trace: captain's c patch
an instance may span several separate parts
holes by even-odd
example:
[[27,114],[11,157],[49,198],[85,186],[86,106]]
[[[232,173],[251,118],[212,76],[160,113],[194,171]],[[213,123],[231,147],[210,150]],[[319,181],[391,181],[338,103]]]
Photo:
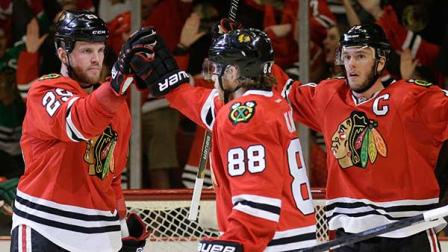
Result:
[[232,122],[235,125],[242,122],[248,122],[253,116],[255,112],[256,102],[254,101],[248,101],[243,104],[239,102],[234,103],[231,107],[231,112],[230,110],[229,118]]

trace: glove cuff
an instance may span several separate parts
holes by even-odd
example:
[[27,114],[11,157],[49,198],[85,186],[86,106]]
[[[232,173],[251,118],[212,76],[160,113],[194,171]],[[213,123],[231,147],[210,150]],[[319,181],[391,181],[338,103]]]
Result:
[[152,86],[152,95],[156,97],[162,96],[168,93],[180,85],[184,83],[189,82],[190,76],[185,71],[176,69],[176,70],[170,72],[161,77],[160,79],[156,81],[156,84]]

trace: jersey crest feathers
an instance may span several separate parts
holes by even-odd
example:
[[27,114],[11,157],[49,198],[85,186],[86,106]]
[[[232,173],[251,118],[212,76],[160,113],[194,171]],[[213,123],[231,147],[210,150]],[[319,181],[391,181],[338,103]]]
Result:
[[238,124],[239,123],[246,123],[252,118],[255,113],[256,102],[254,101],[248,101],[244,103],[245,104],[238,102],[234,103],[231,107],[231,112],[230,110],[229,118],[234,125]]
[[380,132],[376,129],[378,126],[378,122],[374,120],[369,119],[364,112],[353,111],[350,116],[340,123],[332,136],[332,140],[331,149],[341,168],[349,168],[354,166],[360,168],[366,169],[369,159],[372,164],[376,161],[378,156],[387,157],[387,146]]
[[44,75],[39,78],[40,81],[49,79],[53,79],[61,77],[61,75],[59,74],[53,73],[48,74]]
[[89,166],[89,175],[93,176],[97,176],[98,178],[103,179],[110,173],[114,173],[115,170],[114,165],[114,155],[113,155],[117,139],[117,132],[114,131],[111,126],[108,126],[103,133],[99,136],[88,140],[87,145],[86,151],[84,156],[84,160]]

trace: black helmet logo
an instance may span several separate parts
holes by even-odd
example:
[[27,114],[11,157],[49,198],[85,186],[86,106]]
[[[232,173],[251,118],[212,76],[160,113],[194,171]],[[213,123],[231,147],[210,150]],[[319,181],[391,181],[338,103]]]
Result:
[[238,41],[241,43],[246,43],[251,42],[251,37],[247,34],[243,34],[245,33],[241,34],[238,37]]

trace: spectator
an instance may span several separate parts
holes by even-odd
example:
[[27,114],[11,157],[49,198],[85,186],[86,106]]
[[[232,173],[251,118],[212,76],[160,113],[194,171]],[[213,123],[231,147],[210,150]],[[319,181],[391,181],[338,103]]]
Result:
[[374,17],[376,21],[383,29],[391,45],[394,50],[400,52],[405,49],[409,49],[411,51],[412,59],[417,59],[420,64],[428,69],[432,69],[432,74],[436,79],[438,84],[444,84],[444,79],[440,72],[436,71],[435,68],[436,61],[441,49],[439,45],[427,41],[415,32],[404,27],[400,22],[395,11],[391,5],[387,5],[382,8],[379,1],[374,1],[358,0],[359,4],[369,13]]
[[[168,107],[168,103],[165,99],[161,99],[148,95],[145,99],[142,109],[142,135],[143,155],[145,162],[143,166],[144,181],[143,182],[144,187],[161,188],[168,188],[172,187],[171,173],[179,168],[176,147],[176,135],[179,123],[179,115],[177,111]],[[165,38],[170,51],[174,51],[178,43],[182,27],[191,11],[192,4],[190,0],[168,0],[164,1],[144,0],[142,3],[142,22],[143,26],[152,26],[156,28],[161,36]]]
[[22,127],[22,123],[25,113],[25,106],[18,92],[15,80],[15,70],[7,67],[2,68],[4,69],[0,69],[0,162],[2,167],[0,170],[0,177],[13,178],[21,176],[23,174],[24,168],[23,160],[19,141],[21,136]]

